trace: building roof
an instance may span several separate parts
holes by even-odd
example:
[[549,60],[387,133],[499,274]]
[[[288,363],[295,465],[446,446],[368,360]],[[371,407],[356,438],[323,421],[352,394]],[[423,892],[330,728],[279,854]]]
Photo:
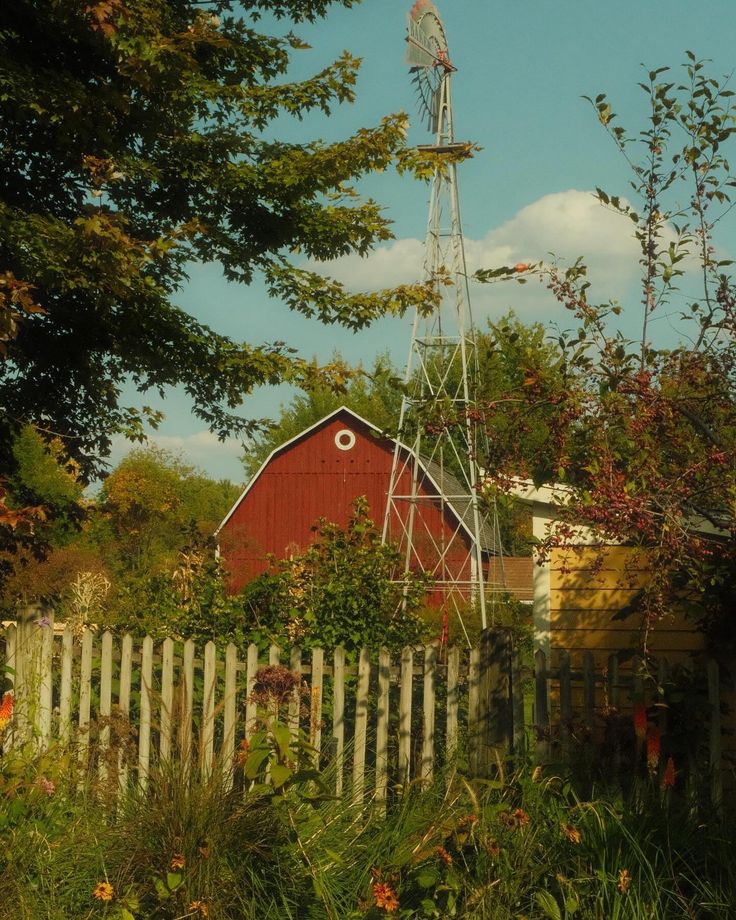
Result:
[[[473,530],[471,496],[468,491],[452,473],[435,461],[419,455],[419,464],[426,479],[436,490],[438,494],[447,496],[447,504],[450,511],[469,538],[473,540]],[[268,465],[275,457],[289,449],[293,445],[341,414],[346,414],[360,424],[365,426],[377,436],[382,436],[393,444],[398,442],[386,434],[381,429],[346,406],[341,406],[302,431],[272,451],[248,483],[215,532],[215,536],[219,535]],[[490,522],[481,520],[481,548],[485,553],[497,554],[498,550]],[[400,447],[409,455],[413,455],[411,449],[399,442]]]

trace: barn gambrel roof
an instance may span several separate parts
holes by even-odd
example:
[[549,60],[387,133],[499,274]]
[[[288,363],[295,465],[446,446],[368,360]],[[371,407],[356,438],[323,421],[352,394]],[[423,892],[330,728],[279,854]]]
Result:
[[[419,455],[419,465],[426,480],[432,485],[439,495],[447,495],[447,506],[460,527],[472,541],[473,537],[472,529],[465,519],[471,508],[470,497],[454,475],[434,461]],[[342,414],[346,415],[365,426],[377,436],[396,444],[395,439],[386,434],[377,426],[343,404],[273,450],[261,465],[216,530],[215,537],[219,535],[264,471],[274,458]],[[491,526],[487,522],[482,525],[481,535],[482,551],[495,555],[498,551]],[[401,449],[412,455],[411,449],[399,442]]]

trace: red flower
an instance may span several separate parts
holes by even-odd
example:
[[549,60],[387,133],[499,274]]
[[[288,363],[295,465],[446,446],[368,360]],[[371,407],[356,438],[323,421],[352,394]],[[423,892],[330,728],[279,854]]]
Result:
[[676,775],[674,762],[672,756],[670,756],[667,761],[661,785],[663,789],[671,788],[675,785]]
[[645,706],[641,703],[636,703],[634,706],[633,718],[636,737],[641,741],[645,739],[647,728],[647,715]]
[[2,732],[10,721],[12,716],[14,700],[12,691],[6,691],[0,705],[0,732]]
[[650,773],[655,773],[658,768],[661,754],[661,737],[659,728],[653,725],[647,738],[647,762]]

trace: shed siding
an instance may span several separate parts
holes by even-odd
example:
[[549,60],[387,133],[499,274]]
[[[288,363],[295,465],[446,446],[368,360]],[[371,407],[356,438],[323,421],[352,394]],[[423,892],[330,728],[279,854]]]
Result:
[[[569,650],[574,659],[583,650],[593,650],[600,665],[611,652],[639,648],[639,616],[634,613],[622,619],[620,615],[649,577],[645,552],[626,547],[607,547],[603,549],[587,546],[553,550],[550,562],[550,613],[551,647]],[[673,612],[655,625],[650,634],[650,647],[653,653],[663,655],[671,661],[681,660],[692,652],[703,651],[704,637],[681,615]]]

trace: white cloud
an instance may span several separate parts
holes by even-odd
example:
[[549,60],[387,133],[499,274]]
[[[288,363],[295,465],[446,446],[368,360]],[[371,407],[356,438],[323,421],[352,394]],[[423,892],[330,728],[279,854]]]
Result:
[[[546,195],[521,209],[513,218],[498,227],[490,229],[482,239],[465,239],[466,258],[469,274],[480,268],[491,268],[519,262],[552,261],[553,257],[564,263],[572,263],[579,255],[588,267],[588,276],[595,294],[602,299],[622,298],[630,284],[638,275],[639,247],[633,235],[633,224],[625,217],[603,207],[591,192],[572,189]],[[317,268],[331,274],[354,290],[371,289],[413,282],[422,277],[424,241],[409,238],[398,240],[380,248],[366,257],[348,256]],[[476,311],[485,312],[501,301],[507,301],[522,310],[533,307],[547,311],[556,306],[550,294],[534,283],[522,287],[511,285],[473,286],[472,293]]]

